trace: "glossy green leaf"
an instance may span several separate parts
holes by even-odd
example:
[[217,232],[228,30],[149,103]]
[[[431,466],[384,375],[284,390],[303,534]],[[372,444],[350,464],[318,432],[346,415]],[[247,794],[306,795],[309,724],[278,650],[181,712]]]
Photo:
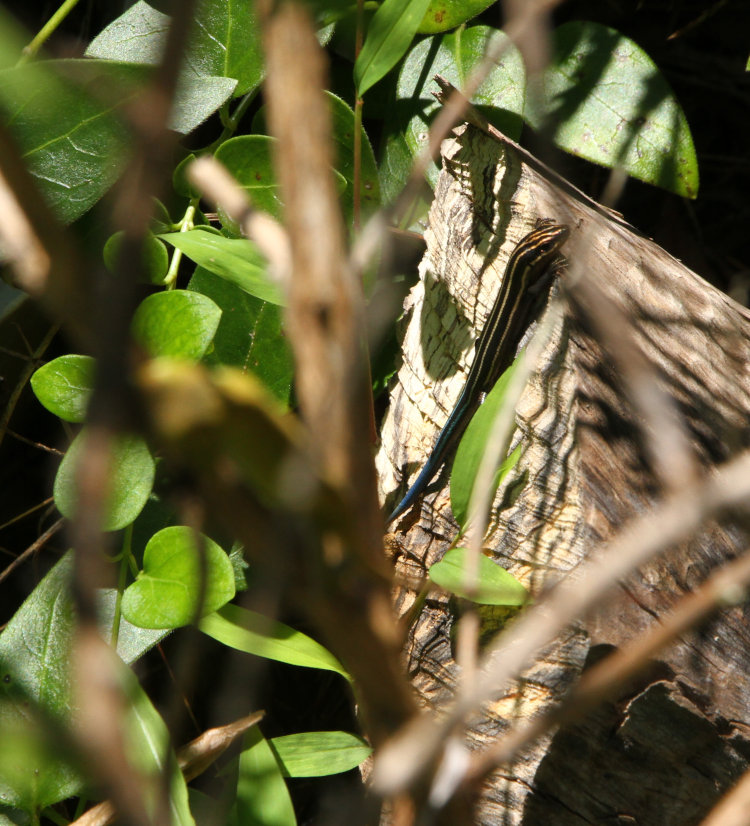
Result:
[[283,774],[288,777],[310,777],[325,776],[348,771],[357,767],[372,753],[372,748],[362,737],[343,731],[313,731],[277,737],[270,741],[271,747],[282,767]]
[[187,288],[208,296],[222,309],[222,315],[213,342],[213,348],[204,359],[209,363],[231,366],[254,372],[276,398],[286,405],[290,399],[294,366],[291,350],[283,331],[282,309],[277,305],[255,298],[228,281],[198,266]]
[[479,565],[478,586],[476,591],[467,590],[465,583],[466,560],[468,552],[466,548],[455,548],[448,551],[442,559],[429,568],[429,577],[434,583],[456,595],[480,604],[508,606],[521,606],[527,603],[529,598],[526,588],[507,571],[484,555],[479,556]]
[[[330,92],[325,92],[330,104],[332,120],[332,134],[335,150],[335,168],[346,180],[346,196],[344,202],[347,220],[351,220],[353,209],[354,187],[354,131],[355,123],[354,112],[345,101]],[[361,127],[360,204],[363,218],[370,216],[380,205],[380,189],[377,165],[372,147],[364,127]]]
[[222,311],[211,299],[195,291],[181,290],[171,290],[153,294],[142,301],[133,318],[132,327],[135,340],[143,346],[152,357],[165,356],[198,361],[204,355],[210,346],[219,324]]
[[[385,202],[394,202],[409,180],[414,160],[404,133],[408,121],[403,122],[403,129],[391,120],[388,125],[388,133],[385,138],[382,160],[379,169],[382,197]],[[420,235],[424,232],[424,222],[434,195],[426,180],[419,194],[418,199],[401,221],[400,228],[413,231]]]
[[261,29],[255,13],[255,0],[213,0],[199,4],[196,16],[196,23],[191,36],[190,46],[186,59],[186,71],[201,77],[215,75],[234,78],[238,81],[234,96],[240,96],[260,85],[264,72],[263,52],[260,35]]
[[[167,272],[169,264],[169,257],[165,244],[149,232],[144,239],[142,252],[143,256],[142,276],[145,282],[155,284],[162,284]],[[116,232],[107,239],[103,251],[103,258],[105,265],[110,272],[115,272],[124,232]]]
[[52,413],[65,421],[77,423],[84,421],[94,382],[95,360],[89,356],[71,354],[59,357],[37,369],[31,377],[31,387],[41,404]]
[[[155,464],[148,447],[139,436],[119,436],[114,441],[111,456],[111,472],[108,479],[108,489],[104,510],[102,530],[111,531],[122,529],[133,522],[144,506],[152,489],[155,472]],[[75,439],[68,449],[58,469],[53,490],[55,505],[65,517],[71,519],[75,516],[77,502],[76,473],[78,458],[84,448],[86,433],[85,428]]]
[[699,185],[698,166],[691,134],[683,111],[666,81],[654,63],[639,46],[616,31],[597,23],[575,21],[562,25],[554,33],[554,59],[545,75],[544,110],[529,108],[529,121],[536,127],[553,123],[552,137],[558,146],[576,155],[611,168],[623,168],[629,175],[686,197],[696,198]]
[[154,234],[172,231],[179,228],[172,220],[167,207],[160,200],[153,198],[152,203],[153,213],[151,219],[151,230]]
[[202,230],[197,229],[188,232],[161,234],[159,237],[178,248],[193,261],[241,288],[251,295],[275,304],[283,304],[283,298],[279,289],[268,277],[266,261],[251,241],[244,239],[232,239]]
[[[11,759],[14,755],[8,740],[12,732],[28,755],[21,764],[23,776],[19,778],[10,763],[4,763],[0,755],[0,803],[27,810],[56,803],[78,792],[83,785],[74,767],[49,749],[47,740],[39,741],[39,733],[28,713],[29,704],[39,706],[45,714],[65,724],[71,715],[70,670],[70,652],[74,624],[73,605],[70,587],[74,557],[70,551],[46,575],[7,624],[0,637],[0,728],[3,732],[3,747],[0,752]],[[163,637],[164,632],[143,631],[123,620],[120,625],[118,652],[127,663],[133,662]],[[105,639],[110,637],[114,603],[114,590],[101,594],[100,626]]]
[[186,174],[189,167],[196,158],[195,153],[189,153],[175,168],[172,175],[172,184],[176,193],[184,198],[191,199],[200,198],[201,194],[197,189],[195,189],[188,179]]
[[42,580],[8,623],[0,637],[0,729],[3,733],[3,753],[8,757],[15,757],[22,760],[23,773],[20,777],[12,762],[0,758],[0,802],[27,811],[52,804],[77,792],[81,785],[78,774],[69,762],[49,751],[33,718],[27,708],[29,703],[41,706],[53,719],[65,720],[70,711],[71,699],[69,677],[70,640],[73,628],[73,607],[69,592],[73,556],[68,555]]
[[85,51],[86,57],[124,62],[157,65],[161,59],[170,23],[169,17],[142,0],[138,1],[100,32],[91,42]]
[[[433,79],[436,73],[440,74],[459,89],[482,59],[489,41],[492,45],[507,44],[502,57],[471,99],[483,112],[493,124],[510,137],[516,138],[520,136],[525,97],[525,71],[520,54],[508,40],[504,33],[486,26],[474,26],[449,34],[427,38],[419,42],[412,48],[402,66],[397,85],[397,101],[408,147],[413,156],[421,153],[427,144],[429,127],[439,105],[431,93],[438,88]],[[428,178],[433,185],[437,179],[438,169],[433,163],[428,170]]]
[[145,548],[142,570],[135,581],[124,592],[122,606],[123,616],[135,625],[146,628],[176,628],[194,621],[199,606],[201,616],[214,612],[234,597],[235,592],[233,568],[227,554],[212,540],[202,535],[199,546],[192,528],[181,526],[171,526],[163,529],[153,536]]
[[[275,175],[272,156],[274,139],[265,135],[244,135],[232,138],[223,143],[216,151],[215,156],[230,172],[247,193],[253,206],[266,212],[279,220],[282,216],[282,204],[279,197],[279,187]],[[220,206],[219,215],[223,224],[235,234],[239,236],[239,228],[233,219],[229,218]]]
[[[112,186],[128,160],[130,139],[128,131],[118,116],[118,110],[142,91],[152,72],[149,67],[98,60],[54,60],[29,63],[0,72],[0,107],[26,162],[40,189],[61,220],[70,223],[85,212]],[[225,78],[188,78],[178,92],[171,123],[172,128],[182,132],[189,132],[220,106],[232,92],[234,82]]]
[[229,100],[236,88],[236,81],[232,78],[218,76],[212,77],[195,77],[183,73],[177,88],[168,127],[181,134],[189,134]]
[[226,605],[219,611],[202,619],[199,625],[200,630],[223,644],[250,654],[294,665],[333,671],[351,681],[349,674],[333,655],[324,647],[306,635],[286,625],[235,605]]
[[[213,0],[198,5],[182,74],[202,78],[213,76],[237,79],[235,95],[239,96],[260,84],[263,76],[263,61],[259,32],[252,0]],[[140,0],[95,37],[86,51],[86,56],[126,62],[156,64],[160,61],[170,21],[170,17]]]
[[296,826],[297,822],[289,793],[279,765],[269,743],[263,736],[259,727],[255,725],[245,736],[243,742],[243,750],[240,756],[235,805],[230,816],[230,826]]
[[[487,445],[494,423],[504,404],[506,391],[514,373],[522,360],[516,359],[511,367],[504,372],[477,411],[468,426],[459,444],[451,473],[450,484],[451,506],[454,516],[462,527],[466,526],[469,514],[468,510],[477,474],[486,451]],[[520,449],[516,449],[499,467],[492,482],[492,490],[493,496],[503,478],[514,467],[521,455]]]
[[[32,718],[25,720],[20,716],[10,716],[4,702],[0,699],[0,729],[2,733],[2,748],[0,752],[0,825],[13,826],[14,820],[4,817],[3,806],[12,807],[8,813],[34,815],[41,809],[67,796],[66,792],[75,793],[79,790],[80,783],[72,767],[66,765],[61,749],[55,745],[39,720]],[[66,772],[69,776],[69,785],[66,784]]]
[[[274,139],[264,135],[255,134],[235,137],[222,144],[216,152],[216,158],[221,161],[246,190],[253,205],[269,213],[278,219],[282,219],[282,207],[273,162]],[[347,221],[351,221],[353,209],[354,175],[354,156],[353,147],[354,125],[354,112],[344,100],[329,92],[324,92],[329,101],[332,121],[332,135],[335,152],[334,164],[339,191],[344,192],[343,204]],[[368,217],[380,204],[380,186],[375,156],[365,129],[361,126],[360,202],[363,216]],[[223,223],[235,233],[239,232],[237,225],[220,209],[219,213]],[[264,129],[265,111],[263,107],[256,116],[254,128]]]
[[[120,614],[117,639],[117,653],[124,663],[132,664],[167,636],[169,629],[149,629],[134,625]],[[99,624],[103,638],[107,641],[111,639],[117,599],[117,592],[113,589],[104,589],[98,593],[98,612]]]
[[396,65],[408,48],[424,16],[430,0],[384,0],[375,14],[367,31],[363,45],[354,67],[354,78],[358,96],[362,95]]
[[186,782],[170,744],[170,737],[166,725],[132,672],[123,665],[119,672],[123,693],[128,703],[123,718],[123,732],[127,758],[141,778],[141,792],[149,810],[155,814],[160,797],[164,794],[164,779],[168,778],[168,801],[171,826],[196,826],[189,808]]
[[[0,104],[25,160],[40,189],[62,220],[71,222],[94,204],[115,181],[127,158],[128,150],[127,132],[115,113],[117,105],[132,97],[136,90],[132,76],[110,71],[94,61],[86,67],[91,83],[95,83],[97,76],[108,93],[97,98],[86,93],[79,61],[52,61],[40,63],[32,63],[0,72]],[[69,69],[78,72],[79,84],[62,78],[60,71]]]
[[470,20],[490,6],[496,0],[431,0],[418,29],[419,34],[434,34],[444,32]]

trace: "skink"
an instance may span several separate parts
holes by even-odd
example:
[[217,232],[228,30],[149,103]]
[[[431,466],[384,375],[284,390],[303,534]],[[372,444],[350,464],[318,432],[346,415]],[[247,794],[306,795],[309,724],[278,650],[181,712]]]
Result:
[[549,282],[551,274],[564,260],[558,252],[570,234],[567,227],[547,219],[539,222],[536,228],[521,239],[508,260],[498,295],[475,347],[475,355],[465,384],[454,408],[440,433],[428,460],[412,485],[388,518],[387,523],[391,523],[409,509],[432,480],[442,465],[449,450],[458,440],[481,402],[482,394],[488,392],[505,369],[512,363],[520,336],[530,320],[529,315],[537,301],[541,289]]

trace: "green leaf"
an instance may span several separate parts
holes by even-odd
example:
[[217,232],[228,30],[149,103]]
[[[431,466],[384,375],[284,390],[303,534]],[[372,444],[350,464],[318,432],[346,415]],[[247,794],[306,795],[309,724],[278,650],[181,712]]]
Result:
[[[482,59],[488,44],[507,43],[499,62],[488,75],[471,100],[495,126],[512,138],[520,137],[525,98],[525,71],[520,54],[503,33],[487,26],[473,26],[452,34],[427,38],[417,43],[410,51],[402,66],[397,85],[397,103],[408,147],[413,157],[421,153],[427,144],[429,128],[433,117],[440,106],[430,92],[437,89],[432,76],[440,74],[460,89]],[[433,164],[429,167],[427,176],[434,187],[439,169]]]
[[189,134],[222,106],[232,95],[236,88],[236,82],[233,78],[219,77],[195,77],[183,74],[176,90],[169,124],[169,128],[181,134]]
[[[260,84],[263,76],[263,61],[259,33],[252,0],[214,0],[199,4],[183,68],[183,74],[201,79],[212,76],[237,79],[235,95],[239,96]],[[162,55],[170,20],[168,16],[140,0],[103,30],[91,43],[86,51],[86,56],[133,63],[159,64]]]
[[479,556],[478,588],[472,592],[466,589],[464,575],[468,551],[464,548],[456,548],[448,551],[442,559],[429,568],[429,578],[437,585],[461,597],[480,604],[507,606],[521,606],[527,604],[529,597],[526,588],[507,571],[484,555]]
[[59,357],[37,369],[32,376],[30,382],[33,391],[43,406],[52,413],[65,421],[76,423],[84,421],[94,382],[95,360],[89,356],[69,354]]
[[[279,196],[279,186],[275,176],[272,154],[275,139],[264,135],[244,135],[231,138],[225,142],[217,149],[215,156],[230,172],[247,193],[253,206],[266,212],[279,220],[282,216],[282,206]],[[241,234],[237,225],[219,206],[219,216],[223,225],[227,227],[236,235]]]
[[[0,636],[0,729],[3,733],[3,747],[0,751],[0,803],[28,810],[54,804],[77,793],[83,784],[70,762],[49,750],[49,742],[43,741],[29,714],[29,705],[40,707],[44,713],[66,725],[71,715],[70,657],[74,620],[70,586],[74,557],[69,551],[52,569],[36,587],[8,623]],[[126,662],[133,662],[163,637],[163,633],[145,632],[122,620],[118,642],[118,651]],[[114,604],[114,590],[102,594],[100,605],[100,628],[105,639],[110,637]],[[28,753],[20,764],[24,774],[20,779],[12,764],[22,756],[14,752],[8,740],[12,733]]]
[[[354,135],[355,121],[354,112],[345,101],[330,92],[326,92],[330,105],[332,120],[332,136],[336,152],[335,168],[346,180],[345,208],[347,221],[351,221],[353,211],[354,189]],[[360,201],[362,216],[366,218],[374,213],[380,205],[380,189],[377,165],[372,147],[364,127],[360,127],[361,143],[360,188]]]
[[135,4],[102,30],[91,42],[85,52],[86,57],[132,63],[156,65],[160,62],[170,24],[170,17],[155,9],[143,0],[139,0]]
[[175,168],[172,175],[172,184],[176,193],[184,198],[189,199],[200,198],[201,193],[196,188],[195,190],[189,181],[186,174],[188,168],[196,158],[195,153],[189,153]]
[[101,197],[114,182],[127,159],[129,142],[127,132],[116,114],[116,107],[136,94],[131,75],[125,77],[93,61],[85,67],[91,83],[95,85],[97,76],[108,95],[90,96],[84,89],[85,79],[78,73],[79,84],[60,75],[61,70],[80,70],[82,61],[46,61],[28,64],[0,72],[0,99],[6,120],[41,191],[62,220],[68,222],[80,216]]
[[158,236],[179,249],[193,261],[241,288],[252,295],[275,304],[284,304],[280,289],[268,278],[266,261],[251,241],[244,239],[231,239],[199,229],[187,232],[162,234]]
[[277,305],[255,298],[228,281],[198,266],[187,288],[208,296],[222,309],[222,315],[213,342],[213,348],[206,356],[207,363],[231,366],[255,373],[278,400],[287,405],[290,400],[294,365],[291,350],[283,331],[282,309]]
[[260,85],[264,74],[263,52],[260,35],[260,28],[255,11],[255,0],[214,0],[199,4],[186,60],[186,70],[200,77],[215,75],[238,79],[235,96],[243,95]]
[[610,168],[621,167],[631,176],[686,197],[696,198],[699,185],[698,166],[691,134],[683,111],[666,81],[654,63],[639,46],[613,29],[594,23],[577,21],[562,25],[554,32],[554,58],[545,75],[543,110],[528,109],[529,122],[537,129],[551,122],[554,126],[552,137],[557,145],[573,154]]
[[[169,258],[165,244],[149,232],[144,238],[142,252],[143,257],[142,270],[145,282],[155,284],[162,284],[167,272],[169,264]],[[103,256],[104,264],[110,272],[115,272],[117,265],[122,241],[124,233],[120,231],[115,233],[108,238],[103,249]]]
[[[493,425],[505,402],[505,394],[513,375],[521,363],[521,359],[517,357],[514,362],[501,376],[471,420],[459,444],[451,473],[450,482],[451,508],[456,519],[462,527],[466,526],[469,515],[468,511],[477,474],[484,456]],[[514,467],[521,455],[520,446],[504,460],[498,469],[492,482],[492,492],[493,496],[503,478]]]
[[152,357],[165,356],[199,361],[210,346],[219,324],[222,311],[211,299],[195,291],[181,290],[173,290],[153,294],[142,301],[133,317],[133,335]]
[[243,742],[243,750],[239,759],[239,769],[235,805],[230,816],[230,826],[296,826],[297,821],[287,787],[275,756],[268,742],[263,736],[258,726],[254,726],[245,736]]
[[[120,614],[119,621],[119,629],[117,641],[117,655],[127,664],[133,663],[167,636],[169,629],[149,629],[136,626]],[[111,639],[117,599],[117,592],[113,589],[102,589],[98,595],[98,612],[99,624],[103,638],[107,640]]]
[[[104,509],[102,531],[113,531],[121,529],[132,523],[144,507],[152,488],[155,472],[154,461],[144,441],[137,436],[119,436],[114,439],[111,454],[111,471],[108,478],[108,490]],[[79,455],[83,449],[87,432],[85,428],[73,441],[61,462],[55,479],[53,493],[56,506],[65,517],[72,519],[75,515],[77,503],[77,490],[75,477]]]
[[430,0],[384,0],[375,14],[368,29],[364,43],[354,67],[354,78],[358,97],[360,97],[389,71],[401,58],[408,48],[424,16]]
[[193,529],[182,526],[171,526],[163,529],[153,536],[146,546],[143,561],[143,569],[135,581],[124,592],[122,606],[123,616],[136,626],[147,628],[177,628],[193,621],[200,602],[201,616],[212,613],[233,598],[235,593],[233,568],[227,554],[212,540],[202,535],[199,548]]
[[199,624],[200,630],[223,644],[250,654],[298,666],[334,671],[350,681],[350,675],[332,654],[324,647],[306,635],[286,625],[235,605],[226,605],[219,611],[202,619]]
[[76,793],[82,787],[79,775],[70,763],[50,750],[34,718],[29,712],[29,705],[38,705],[55,720],[65,721],[70,711],[71,702],[69,676],[70,641],[73,627],[73,610],[69,592],[73,555],[66,555],[39,584],[8,623],[0,638],[0,726],[3,742],[0,760],[0,802],[27,811],[50,805]]
[[286,777],[311,777],[326,776],[351,770],[360,765],[373,752],[371,747],[362,737],[343,731],[315,731],[276,737],[269,742]]
[[0,699],[0,726],[3,746],[0,753],[0,825],[12,826],[13,821],[3,816],[3,804],[35,816],[39,810],[79,790],[81,784],[72,767],[67,766],[59,744],[54,744],[40,721],[33,718],[26,720],[19,716],[10,716]]
[[131,671],[123,665],[118,674],[122,683],[123,693],[129,702],[123,718],[123,732],[128,760],[141,778],[141,791],[151,812],[155,815],[157,803],[164,791],[164,779],[168,778],[170,825],[175,826],[196,826],[189,808],[186,782],[170,744],[170,738],[166,725]]
[[[130,134],[117,113],[121,107],[130,102],[141,92],[153,72],[151,67],[88,59],[32,62],[0,72],[0,105],[21,152],[42,193],[62,221],[71,222],[88,210],[112,186],[129,158]],[[178,91],[171,122],[171,128],[184,133],[191,131],[221,105],[233,91],[234,81],[224,78],[188,78]]]
[[[273,162],[274,139],[265,135],[254,134],[235,137],[222,144],[217,151],[215,157],[224,164],[245,190],[254,206],[267,212],[278,219],[282,219],[282,207]],[[353,139],[354,133],[354,112],[344,100],[329,92],[324,92],[329,101],[332,122],[332,136],[336,153],[335,170],[341,178],[336,183],[343,184],[344,206],[347,220],[351,221],[353,209],[354,169]],[[374,153],[365,129],[361,126],[360,202],[364,218],[370,215],[380,206],[380,188],[377,165]],[[239,227],[219,208],[219,215],[223,224],[235,234],[239,234]],[[260,108],[253,125],[259,129],[264,128],[265,108]]]
[[490,6],[496,0],[431,0],[418,29],[419,34],[434,34],[443,32],[454,28],[476,16]]

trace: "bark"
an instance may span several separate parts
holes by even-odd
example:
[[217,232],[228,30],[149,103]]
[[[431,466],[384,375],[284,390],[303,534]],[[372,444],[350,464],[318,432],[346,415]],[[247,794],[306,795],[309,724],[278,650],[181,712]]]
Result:
[[[472,343],[492,303],[510,251],[539,218],[553,218],[571,226],[568,254],[585,256],[587,272],[629,322],[633,340],[651,368],[655,382],[675,404],[695,462],[702,473],[748,445],[750,318],[749,313],[622,221],[547,173],[495,134],[464,125],[442,146],[443,165],[430,214],[420,281],[407,299],[402,366],[392,392],[377,460],[381,495],[390,507],[425,460],[460,391],[473,353]],[[719,612],[709,625],[678,641],[615,701],[597,709],[583,723],[555,731],[489,779],[482,793],[476,821],[483,824],[697,823],[747,767],[750,750],[750,645],[746,607],[739,606]],[[516,408],[517,438],[525,445],[523,459],[497,495],[485,548],[535,595],[589,557],[630,519],[660,499],[661,491],[653,453],[644,447],[642,408],[634,405],[630,386],[571,299],[563,277],[552,293],[566,307]],[[747,538],[740,517],[727,515],[623,583],[606,607],[567,631],[551,652],[472,724],[466,738],[473,749],[492,741],[514,721],[558,703],[588,663],[643,633],[713,570],[745,549]],[[453,695],[458,674],[451,639],[457,609],[447,596],[431,593],[411,626],[405,653],[410,677],[422,704],[437,710]],[[401,582],[416,581],[443,555],[456,535],[444,471],[418,506],[393,527],[389,542]],[[416,591],[405,585],[396,592],[397,611],[403,616],[415,605]],[[507,489],[527,479],[512,507],[500,509]],[[497,630],[503,619],[486,619],[483,634]]]

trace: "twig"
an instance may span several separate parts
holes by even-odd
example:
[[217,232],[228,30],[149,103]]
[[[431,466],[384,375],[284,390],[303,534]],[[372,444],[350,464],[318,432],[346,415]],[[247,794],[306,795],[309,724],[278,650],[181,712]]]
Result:
[[319,475],[335,488],[343,503],[338,529],[308,537],[313,545],[309,586],[302,606],[318,624],[330,647],[357,679],[368,731],[375,742],[381,742],[414,711],[413,697],[402,672],[398,637],[391,613],[388,571],[382,552],[382,523],[369,438],[369,393],[364,355],[364,302],[361,285],[347,259],[344,228],[333,178],[330,113],[324,94],[326,66],[307,10],[301,3],[257,4],[263,24],[267,63],[266,97],[270,130],[278,139],[275,162],[285,208],[285,223],[290,239],[293,276],[290,287],[287,326],[296,362],[296,390],[302,414],[311,434],[310,448]]
[[92,349],[98,359],[97,377],[89,408],[89,425],[76,470],[78,501],[70,532],[75,552],[73,591],[78,619],[71,656],[74,705],[77,711],[73,732],[90,771],[108,792],[121,818],[135,826],[169,821],[169,792],[167,776],[160,778],[159,795],[149,813],[140,776],[128,762],[122,730],[123,694],[117,679],[117,657],[100,638],[97,626],[97,591],[107,579],[109,569],[101,527],[107,492],[112,478],[112,444],[117,432],[140,429],[140,400],[132,383],[133,356],[130,345],[130,324],[136,304],[143,245],[152,212],[153,201],[165,186],[175,135],[167,128],[188,35],[193,19],[194,0],[175,3],[162,60],[152,82],[132,104],[128,112],[134,132],[134,157],[120,180],[113,208],[113,222],[124,231],[115,276],[103,278],[96,313],[96,346]]
[[31,555],[42,548],[47,542],[51,538],[60,531],[64,524],[64,519],[59,519],[42,534],[28,547],[5,568],[0,573],[0,584],[7,578]]
[[50,327],[37,348],[22,369],[15,386],[0,417],[0,445],[8,429],[8,425],[17,405],[21,395],[38,366],[38,361],[46,351],[59,329],[59,325],[55,324]]
[[738,782],[719,802],[716,806],[702,822],[699,826],[747,826],[750,809],[750,771],[746,771]]

